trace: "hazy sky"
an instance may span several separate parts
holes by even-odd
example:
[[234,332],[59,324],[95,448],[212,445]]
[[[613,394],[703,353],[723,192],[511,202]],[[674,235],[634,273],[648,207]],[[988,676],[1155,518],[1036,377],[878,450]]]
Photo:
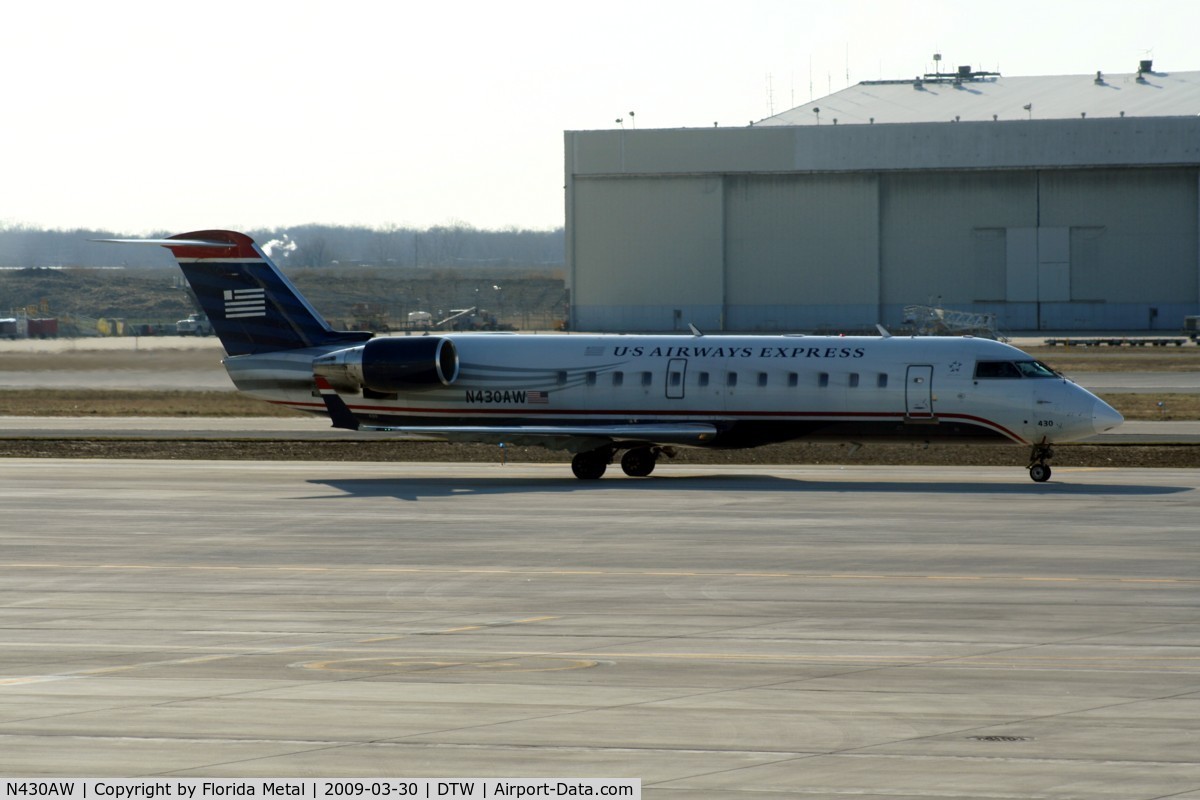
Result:
[[1165,72],[1200,70],[1200,1],[1178,0],[1142,4],[1123,0],[1014,0],[918,3],[823,0],[679,0],[331,2],[256,0],[187,2],[0,0],[0,224],[105,228],[127,233],[319,223],[424,226],[461,222],[483,228],[553,228],[563,225],[563,130],[615,128],[620,117],[627,128],[739,126],[840,89],[859,80],[910,77],[932,68],[932,53],[944,53],[943,68],[966,63],[1012,76],[1132,72],[1143,57]]

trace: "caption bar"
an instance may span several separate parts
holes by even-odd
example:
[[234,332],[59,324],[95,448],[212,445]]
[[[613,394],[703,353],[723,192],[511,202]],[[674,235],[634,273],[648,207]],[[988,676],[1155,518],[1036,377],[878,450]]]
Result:
[[340,798],[464,798],[468,799],[499,798],[510,800],[533,798],[608,798],[641,799],[641,779],[610,780],[600,779],[524,779],[502,778],[474,779],[242,779],[28,779],[0,778],[0,800],[31,800],[38,798],[85,800],[159,800],[163,798],[181,798],[185,800],[231,800],[235,798],[287,797],[333,800]]

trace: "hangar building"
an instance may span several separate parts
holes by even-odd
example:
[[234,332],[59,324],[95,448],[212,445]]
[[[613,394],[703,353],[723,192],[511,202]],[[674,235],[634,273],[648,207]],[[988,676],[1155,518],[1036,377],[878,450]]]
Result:
[[836,331],[902,325],[904,305],[931,303],[958,310],[995,313],[1003,330],[1179,330],[1185,316],[1200,312],[1200,72],[1161,73],[1144,61],[1137,73],[1007,78],[962,67],[955,73],[862,83],[743,128],[570,131],[565,134],[567,263],[575,331],[685,331],[690,322],[707,331]]

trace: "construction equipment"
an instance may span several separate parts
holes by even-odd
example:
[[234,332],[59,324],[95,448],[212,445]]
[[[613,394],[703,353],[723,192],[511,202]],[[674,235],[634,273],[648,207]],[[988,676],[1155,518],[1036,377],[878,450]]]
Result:
[[500,330],[501,328],[495,315],[485,310],[474,306],[466,309],[450,309],[450,315],[434,323],[433,328],[448,329],[460,331],[481,330]]
[[904,324],[914,326],[919,335],[974,335],[1004,341],[997,329],[997,319],[995,313],[981,313],[952,310],[936,306],[922,305],[909,305],[904,307]]

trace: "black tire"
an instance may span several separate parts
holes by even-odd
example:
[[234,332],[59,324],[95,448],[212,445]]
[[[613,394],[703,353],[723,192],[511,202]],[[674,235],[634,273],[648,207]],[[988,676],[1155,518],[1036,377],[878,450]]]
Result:
[[1031,479],[1036,482],[1045,482],[1050,479],[1052,472],[1051,467],[1046,464],[1034,464],[1029,470]]
[[621,460],[621,466],[626,475],[633,477],[648,477],[653,471],[657,462],[657,458],[654,452],[648,447],[642,447],[628,450]]
[[605,474],[607,467],[608,459],[603,453],[593,452],[578,453],[573,457],[571,466],[573,474],[581,480],[597,480]]

